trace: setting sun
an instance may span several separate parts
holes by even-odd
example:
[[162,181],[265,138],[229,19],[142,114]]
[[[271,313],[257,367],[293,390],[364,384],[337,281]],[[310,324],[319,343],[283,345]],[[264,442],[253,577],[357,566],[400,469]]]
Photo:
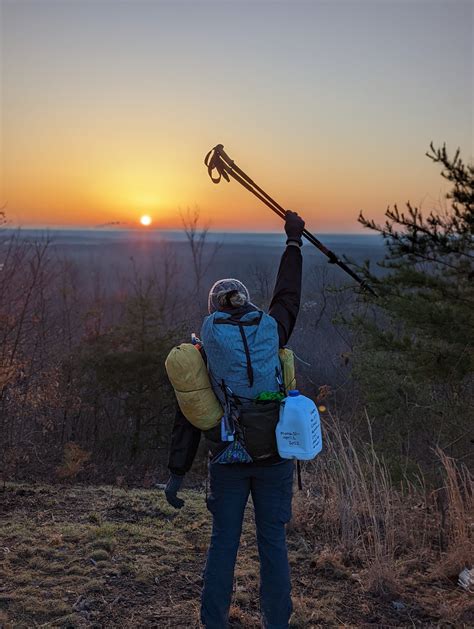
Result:
[[152,218],[148,215],[144,215],[140,217],[140,222],[143,226],[147,226],[151,225],[152,221]]

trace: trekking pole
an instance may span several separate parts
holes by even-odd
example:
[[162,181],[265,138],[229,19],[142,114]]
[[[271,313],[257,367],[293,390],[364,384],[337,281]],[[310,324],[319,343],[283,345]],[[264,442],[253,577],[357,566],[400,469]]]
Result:
[[[218,144],[207,153],[204,162],[208,169],[208,173],[213,183],[218,184],[223,177],[228,183],[231,177],[239,183],[253,194],[281,218],[285,221],[286,215],[286,210],[281,206],[261,188],[240,168],[235,163],[225,152],[222,144]],[[349,267],[311,233],[305,228],[302,235],[324,254],[328,259],[330,264],[335,264],[351,276],[354,280],[358,282],[362,289],[366,290],[375,296],[377,296],[374,290]],[[217,175],[212,174],[217,170]]]

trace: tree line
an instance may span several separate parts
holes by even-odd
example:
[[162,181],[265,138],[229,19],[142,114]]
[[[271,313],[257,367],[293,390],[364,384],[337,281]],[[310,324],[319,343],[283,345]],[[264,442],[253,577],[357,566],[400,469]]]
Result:
[[[164,360],[172,345],[188,338],[190,330],[197,329],[205,308],[206,284],[215,267],[219,246],[207,241],[208,226],[200,226],[198,210],[183,216],[189,256],[185,275],[172,246],[161,246],[156,263],[144,271],[131,258],[128,276],[111,292],[99,277],[82,273],[79,262],[58,253],[48,235],[35,240],[5,229],[0,232],[0,471],[3,479],[37,476],[45,477],[75,475],[105,479],[121,474],[151,471],[164,467],[176,404],[164,368]],[[445,147],[436,150],[432,145],[428,155],[452,186],[444,207],[425,213],[410,204],[404,210],[388,207],[385,224],[379,225],[361,213],[360,223],[386,240],[385,255],[378,265],[355,265],[377,292],[376,299],[333,284],[325,266],[306,269],[304,298],[294,341],[296,348],[322,343],[328,327],[341,347],[339,371],[331,383],[322,358],[311,365],[298,364],[302,384],[310,395],[328,398],[325,404],[361,442],[368,441],[387,461],[395,478],[433,468],[437,448],[471,466],[473,461],[472,396],[474,304],[473,286],[474,166],[462,162],[459,151],[450,159]],[[269,302],[275,269],[259,259],[248,266],[245,278],[262,306]]]

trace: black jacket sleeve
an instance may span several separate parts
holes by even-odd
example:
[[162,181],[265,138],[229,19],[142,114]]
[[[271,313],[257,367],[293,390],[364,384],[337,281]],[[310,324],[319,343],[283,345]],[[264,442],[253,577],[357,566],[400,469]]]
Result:
[[201,431],[190,423],[183,414],[178,405],[171,437],[171,442],[168,466],[170,472],[180,475],[186,474],[192,466],[200,441],[201,435]]
[[302,256],[300,247],[293,245],[288,245],[285,250],[281,259],[275,286],[273,296],[269,309],[269,313],[278,323],[279,342],[281,347],[287,344],[293,330],[300,307],[302,278]]

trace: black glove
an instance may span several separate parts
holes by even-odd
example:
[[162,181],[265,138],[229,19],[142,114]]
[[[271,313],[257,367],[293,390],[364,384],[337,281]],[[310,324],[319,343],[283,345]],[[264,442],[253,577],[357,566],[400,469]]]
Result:
[[285,231],[287,235],[287,244],[291,241],[297,243],[300,247],[302,244],[302,236],[305,225],[304,221],[297,213],[287,209],[285,220]]
[[171,473],[168,481],[165,488],[165,494],[167,502],[176,509],[180,509],[184,504],[184,500],[177,497],[177,493],[181,487],[184,477],[183,475],[179,475]]

